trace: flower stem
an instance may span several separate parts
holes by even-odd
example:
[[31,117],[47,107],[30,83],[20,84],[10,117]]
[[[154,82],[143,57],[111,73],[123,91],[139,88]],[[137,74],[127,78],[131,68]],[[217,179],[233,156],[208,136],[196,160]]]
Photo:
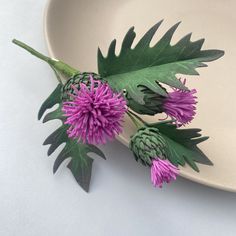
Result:
[[127,114],[138,129],[144,126],[145,124],[145,122],[139,117],[135,114],[129,110],[126,112]]
[[146,122],[140,117],[129,109],[128,112],[138,120],[144,125],[145,125],[148,123]]
[[129,109],[128,109],[127,113],[130,118],[133,122],[137,128],[140,128],[144,126],[152,127],[153,126],[163,124],[171,124],[176,121],[174,119],[162,121],[157,122],[153,123],[149,123],[144,121],[144,120]]
[[40,53],[24,43],[18,40],[14,39],[13,38],[12,42],[22,48],[23,48],[29,52],[33,55],[44,61],[49,62],[50,58]]
[[[31,47],[20,41],[15,39],[13,39],[12,42],[20,47],[24,49],[33,55],[42,60],[46,62],[56,71],[63,75],[63,76],[70,77],[74,76],[75,74],[79,72],[79,71],[73,68],[67,64],[61,61],[54,59],[53,59],[42,54]],[[61,82],[60,80],[59,82]]]
[[166,120],[152,123],[146,123],[147,126],[153,126],[163,124],[171,124],[177,121],[173,119],[169,120]]

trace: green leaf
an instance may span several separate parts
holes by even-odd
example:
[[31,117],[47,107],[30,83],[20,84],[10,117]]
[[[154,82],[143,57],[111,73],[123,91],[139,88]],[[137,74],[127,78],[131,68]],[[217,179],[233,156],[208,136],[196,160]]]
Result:
[[46,110],[51,108],[55,105],[60,103],[61,101],[61,93],[62,85],[60,84],[58,84],[56,88],[44,102],[40,108],[40,109],[38,113],[38,120],[40,120],[45,112]]
[[51,112],[47,113],[43,119],[43,123],[44,123],[51,120],[58,119],[62,121],[66,120],[65,119],[65,117],[63,115],[61,108],[62,108],[60,104],[57,109]]
[[185,161],[189,164],[189,166],[197,172],[199,172],[199,169],[192,158],[190,157],[184,156]]
[[139,103],[130,97],[129,94],[125,93],[124,94],[126,98],[127,102],[127,105],[134,111],[139,114],[152,115],[154,115],[158,113],[162,113],[163,111],[163,101],[165,97],[162,96],[154,92],[147,88],[141,88],[140,86],[140,91],[143,92],[144,96],[143,100],[145,105],[143,105]]
[[71,158],[67,166],[71,171],[76,180],[81,187],[87,192],[89,191],[89,187],[91,176],[92,167],[93,159],[87,153],[94,153],[101,157],[105,159],[103,152],[95,146],[93,145],[79,143],[75,140],[69,139],[67,133],[68,125],[63,125],[60,127],[45,140],[44,145],[50,145],[48,152],[48,155],[51,155],[61,144],[66,143],[65,147],[62,150],[56,159],[54,164],[53,171],[55,174],[59,167],[66,159]]
[[141,39],[133,49],[131,47],[136,36],[133,26],[127,33],[122,44],[120,53],[117,57],[115,53],[116,41],[112,41],[108,51],[107,57],[104,57],[98,48],[98,66],[99,74],[106,79],[112,88],[119,91],[125,88],[129,96],[135,101],[140,104],[144,104],[145,91],[141,91],[143,87],[163,96],[167,96],[167,93],[159,83],[162,83],[177,88],[186,90],[187,88],[176,78],[176,74],[195,75],[199,75],[195,68],[207,66],[204,62],[209,62],[217,59],[223,56],[224,52],[220,50],[201,50],[204,40],[202,39],[192,42],[190,41],[191,33],[185,36],[174,45],[170,44],[173,35],[179,24],[178,23],[171,27],[157,43],[152,47],[150,47],[150,43],[154,35],[162,22],[161,20],[149,30]]
[[66,131],[67,131],[68,127],[69,126],[63,125],[56,130],[44,141],[43,145],[49,145],[50,143],[50,146],[48,150],[48,156],[49,156],[62,144],[66,142],[67,142],[68,138]]
[[[89,191],[93,160],[88,154],[93,153],[105,159],[105,155],[103,153],[100,149],[93,145],[88,144],[84,144],[75,140],[70,139],[67,134],[68,125],[63,124],[56,130],[45,140],[44,145],[50,145],[48,151],[48,156],[50,156],[61,144],[65,143],[65,145],[60,153],[57,157],[55,161],[53,169],[53,174],[57,171],[59,167],[66,159],[70,158],[69,162],[67,166],[70,170],[79,185],[87,192]],[[38,117],[41,118],[47,109],[49,109],[58,103],[59,105],[55,110],[48,113],[44,116],[43,123],[51,120],[58,119],[63,122],[65,118],[62,113],[61,108],[61,85],[58,85],[56,89],[53,92],[43,104],[40,109]]]
[[169,149],[169,153],[168,158],[172,163],[176,165],[180,164],[180,165],[184,166],[186,162],[196,171],[200,171],[195,163],[196,162],[207,165],[213,165],[211,161],[207,157],[196,145],[208,139],[208,137],[201,137],[201,129],[178,129],[175,125],[166,123],[156,123],[151,125],[158,129],[159,131],[165,139],[168,145]]

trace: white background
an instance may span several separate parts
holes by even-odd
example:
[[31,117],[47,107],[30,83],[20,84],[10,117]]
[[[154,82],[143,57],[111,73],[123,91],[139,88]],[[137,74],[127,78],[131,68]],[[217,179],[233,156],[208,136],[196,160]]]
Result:
[[202,235],[227,235],[225,236],[236,235],[235,221],[236,217],[236,194],[213,189],[179,178],[176,182],[161,189],[156,189],[151,186],[149,175],[149,170],[136,163],[128,149],[116,141],[102,148],[108,158],[107,161],[95,159],[90,192],[89,195],[80,189],[77,185],[68,169],[62,166],[56,175],[52,175],[52,167],[55,156],[48,158],[46,154],[48,148],[41,145],[45,138],[58,126],[58,122],[50,122],[44,125],[37,120],[37,111],[42,102],[56,86],[56,80],[49,67],[12,44],[11,40],[15,37],[28,43],[43,53],[47,53],[43,35],[43,12],[46,0],[23,0],[0,0],[0,66],[1,70],[0,87],[0,218],[0,236],[39,236],[92,235],[96,236],[171,235]]

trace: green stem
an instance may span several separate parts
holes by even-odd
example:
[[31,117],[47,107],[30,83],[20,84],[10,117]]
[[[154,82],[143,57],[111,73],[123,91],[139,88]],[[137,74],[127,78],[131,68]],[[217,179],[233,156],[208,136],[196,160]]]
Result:
[[31,47],[20,41],[15,39],[13,39],[12,42],[20,47],[24,49],[33,55],[42,60],[46,62],[52,67],[56,70],[55,71],[59,72],[63,75],[67,77],[71,77],[75,75],[75,74],[79,72],[79,71],[73,68],[67,64],[61,61],[53,59],[42,54]]
[[142,120],[141,122],[141,118],[139,119],[137,115],[136,115],[132,112],[129,110],[126,112],[127,114],[138,129],[144,126],[145,124]]
[[177,120],[172,119],[170,120],[166,120],[152,123],[146,123],[147,126],[153,126],[161,124],[169,124],[167,123],[171,124]]
[[144,125],[147,125],[147,122],[146,122],[140,117],[129,109],[128,112],[138,120]]
[[51,68],[54,72],[57,79],[59,83],[63,84],[63,82],[60,76],[57,71],[54,67],[50,65]]
[[142,118],[137,115],[129,109],[127,112],[128,115],[133,122],[136,126],[138,128],[140,128],[144,126],[148,126],[150,127],[161,124],[172,123],[176,121],[174,119],[170,120],[166,120],[153,123],[149,123],[145,122]]
[[50,58],[40,53],[31,47],[20,41],[15,39],[13,39],[12,42],[22,48],[26,50],[33,55],[42,60],[48,63],[49,63]]

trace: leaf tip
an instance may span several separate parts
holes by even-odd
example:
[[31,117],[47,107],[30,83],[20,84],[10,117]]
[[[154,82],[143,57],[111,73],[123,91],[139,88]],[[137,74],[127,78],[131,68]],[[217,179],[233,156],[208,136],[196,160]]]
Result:
[[46,123],[48,121],[47,116],[45,116],[42,121],[42,123]]
[[135,27],[136,26],[131,26],[133,27],[130,27],[129,31],[134,31]]
[[104,57],[100,48],[99,46],[97,50],[97,55],[99,58],[103,58],[104,60]]
[[53,152],[54,151],[50,148],[49,147],[47,154],[49,157]]
[[41,119],[43,115],[43,112],[41,108],[40,109],[38,113],[37,118],[38,120],[42,120]]
[[219,58],[225,55],[225,51],[223,50],[218,50],[219,57],[217,58]]
[[177,26],[181,24],[182,22],[183,21],[179,21],[174,25],[178,25]]
[[48,137],[43,143],[44,146],[50,144],[49,139],[48,141]]
[[57,171],[58,168],[55,167],[55,164],[53,167],[53,174],[55,175]]

